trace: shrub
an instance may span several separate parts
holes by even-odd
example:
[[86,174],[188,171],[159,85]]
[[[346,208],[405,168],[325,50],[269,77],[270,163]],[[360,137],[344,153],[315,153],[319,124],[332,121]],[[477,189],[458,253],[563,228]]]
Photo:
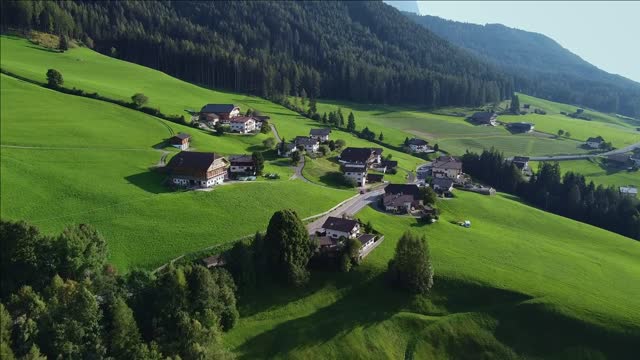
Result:
[[54,69],[48,69],[47,74],[46,72],[47,81],[48,85],[53,88],[57,88],[63,85],[64,81],[61,73],[58,71]]

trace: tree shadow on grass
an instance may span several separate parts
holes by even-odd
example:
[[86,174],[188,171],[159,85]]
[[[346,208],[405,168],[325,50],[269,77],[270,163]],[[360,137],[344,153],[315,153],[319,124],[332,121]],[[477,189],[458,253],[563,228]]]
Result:
[[149,170],[149,171],[136,174],[125,177],[125,180],[130,184],[134,185],[143,190],[155,194],[159,194],[173,191],[166,185],[164,180],[165,176],[157,170]]
[[328,186],[340,189],[351,189],[351,187],[344,185],[343,177],[342,173],[333,171],[335,172],[329,172],[324,174],[319,177],[320,182],[327,186]]
[[46,52],[56,53],[60,53],[61,54],[62,52],[56,49],[52,49],[44,47],[42,47],[34,45],[27,45],[28,48],[30,48]]
[[408,304],[411,297],[407,294],[386,289],[383,282],[382,274],[358,283],[354,281],[354,286],[347,291],[345,295],[333,303],[320,309],[308,316],[298,318],[284,322],[246,341],[239,349],[242,354],[241,358],[251,359],[260,358],[272,358],[279,354],[286,354],[297,348],[322,344],[341,334],[345,333],[356,327],[368,327],[390,318]]

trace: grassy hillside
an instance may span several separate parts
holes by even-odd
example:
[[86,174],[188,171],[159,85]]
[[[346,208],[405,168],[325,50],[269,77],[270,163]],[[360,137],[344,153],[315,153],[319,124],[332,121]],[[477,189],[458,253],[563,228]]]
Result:
[[[584,175],[587,181],[593,181],[596,185],[613,186],[633,185],[640,186],[640,172],[636,171],[628,171],[625,169],[613,168],[609,167],[600,159],[587,159],[583,160],[575,160],[559,162],[560,168],[563,173],[570,171]],[[535,170],[538,168],[538,162],[530,162],[531,168]]]
[[[640,255],[640,244],[612,233],[528,207],[503,195],[491,197],[459,192],[457,199],[439,202],[443,213],[440,222],[430,226],[419,225],[413,218],[389,216],[368,208],[358,216],[386,234],[386,239],[355,272],[347,274],[314,273],[312,286],[304,290],[252,293],[245,298],[240,324],[226,336],[226,342],[244,358],[496,358],[531,357],[560,358],[633,358],[634,342],[640,335],[640,288],[634,285],[640,281],[640,267],[635,259]],[[384,286],[383,273],[401,234],[407,230],[425,234],[430,242],[436,277],[432,295],[413,297],[389,290]],[[471,220],[472,228],[465,229],[448,221]]]
[[[294,208],[304,217],[321,212],[352,195],[353,191],[339,191],[289,180],[223,186],[211,192],[170,192],[161,184],[163,176],[148,169],[160,159],[161,153],[152,147],[174,132],[187,131],[195,135],[194,146],[203,151],[236,150],[219,145],[220,138],[108,103],[62,94],[2,75],[1,79],[2,121],[2,218],[28,220],[44,230],[54,232],[71,223],[92,223],[109,239],[112,262],[122,270],[137,266],[149,267],[157,265],[187,251],[194,251],[210,245],[227,242],[264,228],[273,211],[283,208]],[[228,137],[238,143],[232,145],[244,150],[243,137]]]

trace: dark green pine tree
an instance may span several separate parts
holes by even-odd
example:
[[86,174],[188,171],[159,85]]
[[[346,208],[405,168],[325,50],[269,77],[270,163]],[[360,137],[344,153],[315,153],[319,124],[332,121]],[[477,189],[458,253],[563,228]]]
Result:
[[513,94],[511,101],[510,107],[510,111],[512,114],[519,115],[520,113],[520,106],[519,97],[515,94]]
[[252,157],[253,163],[254,161],[256,175],[262,175],[264,168],[264,158],[261,152],[253,152]]
[[59,40],[58,49],[63,52],[69,49],[69,46],[67,37],[65,35],[61,35],[59,38]]
[[397,243],[394,258],[389,261],[387,275],[391,285],[413,293],[427,293],[431,288],[433,284],[433,271],[428,244],[426,238],[418,236],[407,231]]
[[379,142],[380,141],[384,141],[384,136],[382,132],[381,131],[378,137]]
[[352,132],[354,132],[356,129],[355,117],[353,113],[354,112],[350,112],[348,116],[347,129],[347,131]]

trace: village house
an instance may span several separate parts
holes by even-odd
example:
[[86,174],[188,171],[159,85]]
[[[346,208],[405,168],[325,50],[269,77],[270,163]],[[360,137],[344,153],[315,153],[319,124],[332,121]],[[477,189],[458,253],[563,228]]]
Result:
[[367,177],[368,171],[367,167],[361,164],[355,164],[347,163],[342,165],[342,171],[345,177],[354,180],[357,186],[364,187],[367,182]]
[[432,176],[436,178],[446,178],[457,179],[462,173],[462,162],[454,157],[448,156],[439,156],[432,164]]
[[284,157],[290,157],[292,153],[298,151],[296,145],[292,143],[280,142],[277,146],[277,152],[279,156]]
[[227,264],[223,256],[219,255],[214,255],[201,259],[201,264],[207,268],[210,268],[221,267]]
[[375,183],[379,183],[383,182],[384,174],[372,173],[367,173],[366,178],[366,183],[370,183],[368,184]]
[[633,186],[634,185],[630,185],[628,186],[623,186],[619,188],[619,191],[621,195],[626,196],[633,197],[633,198],[637,197],[638,191],[637,187]]
[[602,144],[604,143],[604,139],[600,136],[596,136],[598,137],[591,137],[586,140],[586,145],[591,148],[595,149],[599,149]]
[[361,243],[361,247],[359,251],[359,258],[362,259],[366,251],[367,252],[371,246],[373,246],[377,238],[377,236],[373,234],[362,234],[357,237],[357,240]]
[[418,153],[426,153],[433,152],[435,151],[428,146],[428,142],[422,139],[414,138],[408,140],[408,146],[411,151],[411,152]]
[[209,114],[204,114],[199,117],[200,121],[204,123],[210,127],[215,127],[218,123],[220,119],[220,118],[217,114],[211,113],[207,113]]
[[317,129],[311,129],[310,132],[310,137],[315,139],[322,143],[329,141],[329,138],[331,130],[330,128],[321,128]]
[[423,203],[419,188],[416,184],[390,184],[385,187],[385,193],[382,199],[382,204],[386,211],[400,213],[409,213],[417,208],[422,207]]
[[191,136],[189,134],[183,133],[178,133],[169,139],[169,142],[172,146],[181,150],[187,150],[190,146],[190,140]]
[[434,178],[432,181],[432,186],[435,191],[441,194],[447,194],[452,192],[453,190],[453,186],[454,182],[452,179],[448,178]]
[[227,173],[228,162],[225,158],[215,153],[182,151],[173,157],[169,162],[165,168],[169,176],[170,180],[174,185],[192,187],[199,187],[208,188],[223,183]]
[[360,225],[356,220],[334,217],[328,217],[322,226],[322,227],[326,233],[326,236],[331,238],[338,239],[342,237],[347,238],[355,238],[359,235],[360,231]]
[[304,147],[305,150],[309,153],[314,153],[318,151],[319,149],[319,142],[317,139],[310,137],[299,136],[294,139],[295,146]]
[[626,166],[631,165],[631,156],[627,154],[616,153],[611,155],[606,156],[607,161],[610,165],[617,166]]
[[483,125],[496,126],[497,124],[497,114],[493,112],[476,112],[471,117],[470,115],[469,120],[474,123],[479,125]]
[[230,128],[231,132],[235,132],[243,134],[254,132],[256,129],[256,124],[255,120],[251,117],[239,116],[234,118],[230,119]]
[[348,163],[352,165],[357,165],[367,166],[373,164],[381,164],[381,155],[383,150],[380,148],[360,148],[348,147],[342,151],[339,157],[339,162],[344,163]]
[[534,125],[533,123],[521,122],[516,122],[514,123],[510,123],[506,125],[509,130],[515,133],[528,133],[533,131],[534,129]]
[[234,155],[229,157],[229,161],[230,165],[229,170],[230,175],[235,176],[256,176],[255,163],[251,155]]
[[217,116],[218,119],[213,125],[219,121],[224,124],[228,124],[229,120],[240,115],[240,109],[238,106],[231,104],[208,104],[203,106],[200,112],[201,120],[206,122],[209,118],[212,119],[216,118],[213,115]]
[[521,172],[526,173],[530,170],[529,167],[529,157],[515,156],[511,161]]
[[630,156],[630,160],[636,165],[634,166],[640,167],[640,152],[637,152]]

